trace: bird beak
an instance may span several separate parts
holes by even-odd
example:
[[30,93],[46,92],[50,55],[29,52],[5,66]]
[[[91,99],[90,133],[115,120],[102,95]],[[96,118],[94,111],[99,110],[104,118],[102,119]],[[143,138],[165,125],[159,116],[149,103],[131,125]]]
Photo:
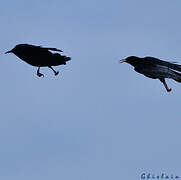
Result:
[[126,59],[122,59],[121,58],[120,63],[122,63],[126,62]]
[[5,53],[5,54],[14,52],[11,50],[6,52]]

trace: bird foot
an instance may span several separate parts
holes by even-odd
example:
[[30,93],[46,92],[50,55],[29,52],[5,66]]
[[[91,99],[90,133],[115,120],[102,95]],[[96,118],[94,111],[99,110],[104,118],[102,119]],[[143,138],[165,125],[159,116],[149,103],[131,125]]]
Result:
[[165,89],[168,91],[166,92],[169,92],[173,89],[170,88]]
[[43,77],[45,76],[41,73],[37,72],[37,76],[39,77]]
[[56,77],[59,73],[59,71],[56,71],[54,73]]
[[163,84],[165,88],[167,91],[168,92],[170,92],[172,89],[168,87],[167,83],[166,83],[164,78],[159,80],[163,83]]

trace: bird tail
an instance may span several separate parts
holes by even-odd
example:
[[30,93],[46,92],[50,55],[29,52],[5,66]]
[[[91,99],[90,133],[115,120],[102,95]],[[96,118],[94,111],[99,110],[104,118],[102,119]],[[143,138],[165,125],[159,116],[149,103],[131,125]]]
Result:
[[54,56],[55,58],[60,60],[64,62],[65,65],[67,61],[71,60],[71,58],[66,56],[63,56],[58,53],[54,53]]
[[72,58],[65,56],[61,56],[64,58],[65,62],[72,60],[70,59]]

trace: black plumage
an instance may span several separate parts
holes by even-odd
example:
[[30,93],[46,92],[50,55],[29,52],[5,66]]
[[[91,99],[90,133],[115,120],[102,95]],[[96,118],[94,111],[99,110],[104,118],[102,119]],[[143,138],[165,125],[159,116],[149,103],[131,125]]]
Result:
[[179,73],[175,71],[180,71],[181,72],[181,65],[180,65],[174,63],[168,62],[152,57],[148,57],[140,58],[135,56],[131,56],[124,59],[123,59],[119,62],[126,62],[131,65],[135,67],[134,68],[135,71],[144,75],[147,77],[155,79],[159,79],[164,85],[164,86],[169,93],[171,90],[172,89],[168,87],[166,83],[165,78],[170,78],[178,82],[181,82],[181,73]]
[[8,53],[13,53],[21,59],[29,64],[33,66],[37,66],[38,67],[37,74],[39,77],[44,76],[44,75],[40,73],[40,67],[48,67],[53,70],[54,74],[57,75],[58,75],[59,72],[54,70],[52,67],[52,66],[56,66],[64,64],[65,65],[67,61],[71,60],[71,58],[66,56],[62,56],[61,54],[57,53],[52,53],[51,51],[63,52],[64,51],[54,48],[46,48],[39,46],[32,45],[26,44],[18,44],[20,45],[16,45],[12,50],[5,52]]

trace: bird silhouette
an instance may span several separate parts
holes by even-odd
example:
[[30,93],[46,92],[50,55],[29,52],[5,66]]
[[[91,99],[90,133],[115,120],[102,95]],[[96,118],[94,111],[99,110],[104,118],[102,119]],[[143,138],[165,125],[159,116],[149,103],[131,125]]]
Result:
[[[163,84],[167,91],[168,92],[172,91],[170,90],[172,89],[168,87],[166,83],[165,78],[170,78],[176,81],[181,83],[181,73],[175,72],[178,71],[180,71],[181,72],[181,65],[165,61],[152,57],[148,57],[140,58],[135,56],[131,56],[124,59],[120,60],[121,63],[125,62],[133,66],[135,71],[144,75],[147,77],[155,79],[159,79]],[[173,70],[177,70],[175,71]]]
[[13,53],[21,59],[29,64],[33,66],[37,66],[38,67],[37,72],[37,74],[39,77],[44,76],[41,72],[40,74],[40,67],[48,67],[53,70],[54,74],[57,75],[60,73],[52,68],[52,66],[56,66],[64,64],[65,65],[67,61],[71,60],[71,58],[66,56],[62,56],[61,54],[57,53],[52,53],[51,51],[63,52],[62,50],[54,48],[47,48],[39,46],[32,45],[26,44],[17,44],[12,50],[5,52],[5,54],[9,53]]

